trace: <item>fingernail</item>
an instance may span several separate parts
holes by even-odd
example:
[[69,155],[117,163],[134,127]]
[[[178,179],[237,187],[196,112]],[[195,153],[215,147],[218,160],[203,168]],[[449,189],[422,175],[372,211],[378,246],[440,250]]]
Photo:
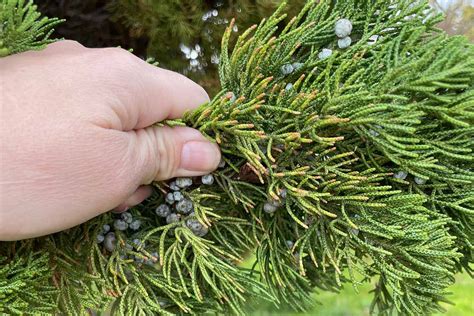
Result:
[[198,141],[189,141],[184,144],[182,150],[181,156],[180,167],[182,169],[190,171],[203,172],[209,172],[215,170],[220,160],[220,152],[217,145],[210,142]]

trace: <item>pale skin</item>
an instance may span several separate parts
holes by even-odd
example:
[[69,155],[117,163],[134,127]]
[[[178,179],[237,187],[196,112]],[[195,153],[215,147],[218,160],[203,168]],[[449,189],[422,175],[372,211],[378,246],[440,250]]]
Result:
[[217,146],[207,140],[196,130],[186,127],[172,128],[151,126],[156,122],[181,117],[186,110],[192,109],[210,100],[207,93],[195,83],[179,74],[149,65],[121,48],[89,49],[73,41],[61,41],[49,45],[45,50],[11,55],[0,60],[0,240],[17,240],[45,235],[72,227],[110,210],[122,211],[141,202],[150,195],[152,182],[180,176],[196,176],[208,173],[216,168],[220,160],[220,152]]

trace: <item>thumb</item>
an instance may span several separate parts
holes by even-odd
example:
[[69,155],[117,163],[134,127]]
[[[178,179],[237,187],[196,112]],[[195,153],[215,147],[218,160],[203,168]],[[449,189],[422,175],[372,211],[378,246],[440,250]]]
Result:
[[192,176],[204,175],[216,169],[219,163],[221,155],[218,146],[204,138],[200,132],[194,129],[187,127],[150,127],[133,131],[129,131],[130,137],[130,147],[134,164],[138,171],[140,184],[148,184],[154,181],[164,180],[175,177]]

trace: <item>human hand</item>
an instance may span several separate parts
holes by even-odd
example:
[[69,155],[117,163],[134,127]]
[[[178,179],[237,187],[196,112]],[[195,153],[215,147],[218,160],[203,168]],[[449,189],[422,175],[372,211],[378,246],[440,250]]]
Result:
[[150,183],[155,180],[164,180],[172,177],[201,175],[215,170],[221,158],[218,147],[205,139],[198,131],[187,127],[150,127],[157,122],[180,117],[184,112],[210,100],[205,91],[192,81],[176,73],[152,66],[120,48],[88,49],[74,41],[62,41],[50,45],[42,51],[21,53],[0,59],[0,104],[1,108],[0,141],[0,240],[14,240],[39,236],[72,227],[111,209],[122,211],[141,202],[151,193]]

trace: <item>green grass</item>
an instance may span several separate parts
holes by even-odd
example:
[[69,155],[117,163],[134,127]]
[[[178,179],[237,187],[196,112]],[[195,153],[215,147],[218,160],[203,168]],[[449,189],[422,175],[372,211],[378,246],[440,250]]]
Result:
[[[369,283],[359,287],[359,294],[357,294],[351,285],[346,285],[340,293],[321,292],[313,295],[315,299],[315,304],[313,308],[305,313],[298,313],[278,310],[273,306],[267,303],[262,302],[255,305],[258,309],[248,313],[253,316],[348,316],[369,316],[369,309],[372,297],[369,292],[371,288]],[[448,298],[456,305],[442,305],[447,309],[446,313],[436,315],[457,316],[474,316],[474,280],[467,275],[463,274],[456,277],[456,283],[450,289],[452,293]]]
[[[372,298],[371,289],[371,284],[363,284],[358,287],[359,292],[358,294],[350,284],[346,284],[340,293],[325,292],[313,293],[315,303],[313,307],[305,313],[299,313],[291,312],[284,308],[278,309],[271,304],[266,302],[258,301],[248,307],[249,315],[256,316],[369,316],[369,310]],[[472,279],[466,274],[461,274],[456,277],[456,283],[450,287],[451,295],[447,298],[455,304],[454,305],[442,304],[447,311],[443,314],[435,314],[438,316],[474,316],[474,279]],[[255,259],[250,257],[243,265],[250,268]]]

